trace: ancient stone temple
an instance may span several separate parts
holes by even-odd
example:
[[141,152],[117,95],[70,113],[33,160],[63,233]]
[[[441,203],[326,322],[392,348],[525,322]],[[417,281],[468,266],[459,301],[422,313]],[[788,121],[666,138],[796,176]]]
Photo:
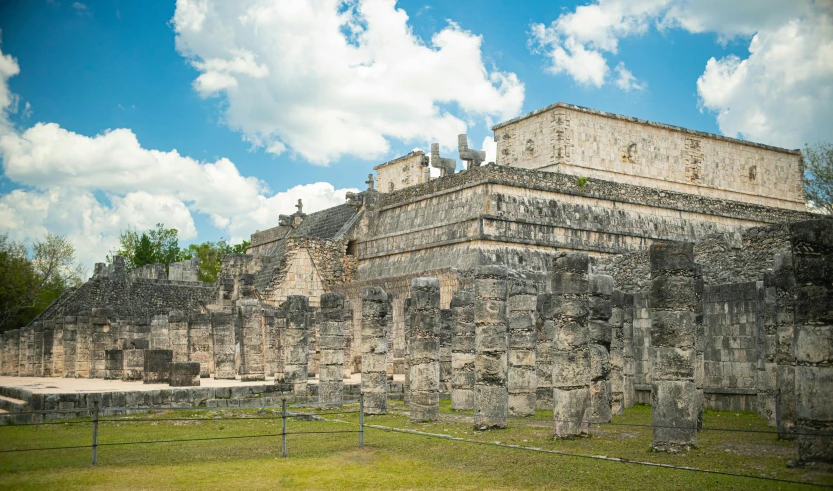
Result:
[[[673,451],[695,444],[704,409],[758,412],[785,439],[797,439],[800,462],[831,461],[831,446],[823,443],[833,424],[829,346],[833,346],[830,309],[833,221],[806,212],[803,191],[803,163],[798,152],[559,103],[495,126],[496,162],[490,162],[460,134],[455,155],[436,145],[375,166],[363,192],[347,194],[345,204],[309,213],[300,199],[293,214],[276,216],[275,227],[254,233],[247,253],[225,256],[217,283],[200,283],[196,262],[149,266],[128,273],[121,258],[97,266],[91,280],[62,296],[31,324],[2,334],[0,369],[2,375],[170,380],[161,351],[171,353],[171,364],[198,362],[200,378],[261,380],[277,384],[287,394],[338,402],[350,376],[361,372],[368,405],[381,414],[386,406],[377,395],[406,385],[415,420],[434,419],[437,400],[449,396],[455,409],[475,410],[477,428],[502,428],[509,417],[529,416],[536,409],[556,409],[555,435],[567,437],[587,434],[590,422],[606,422],[636,403],[656,404],[654,421],[677,429],[655,434],[655,449]],[[187,381],[197,366],[179,366]],[[686,407],[669,407],[672,398]]]

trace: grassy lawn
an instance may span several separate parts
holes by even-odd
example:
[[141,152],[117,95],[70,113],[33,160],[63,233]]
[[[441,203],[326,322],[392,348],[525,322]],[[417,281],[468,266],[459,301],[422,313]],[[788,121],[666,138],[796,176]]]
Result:
[[[288,459],[281,458],[280,419],[234,420],[212,419],[220,417],[272,417],[272,411],[239,410],[229,411],[169,412],[130,416],[145,421],[100,423],[100,443],[198,438],[246,435],[278,435],[257,438],[131,445],[101,446],[98,466],[90,465],[90,449],[0,453],[0,489],[231,489],[294,488],[335,489],[346,488],[561,489],[790,489],[803,487],[777,482],[558,455],[367,428],[364,448],[357,448],[357,433],[331,433],[288,436]],[[651,429],[636,426],[594,425],[592,437],[554,442],[547,412],[539,412],[537,419],[511,420],[508,430],[474,432],[468,414],[453,412],[443,400],[441,421],[435,423],[409,424],[403,403],[391,403],[389,416],[366,417],[367,424],[448,435],[486,444],[510,444],[588,456],[594,455],[833,485],[833,476],[814,469],[786,469],[785,462],[795,457],[794,443],[778,441],[773,434],[708,431],[699,433],[697,448],[680,455],[650,453]],[[90,444],[90,424],[59,424],[39,426],[0,426],[0,450]],[[356,414],[322,416],[330,421],[288,420],[289,432],[353,430],[358,419]],[[707,412],[705,427],[769,431],[763,422],[752,414]],[[650,407],[637,406],[613,421],[622,424],[650,424]],[[163,421],[159,419],[194,417],[199,421]],[[296,409],[319,414],[333,410]]]

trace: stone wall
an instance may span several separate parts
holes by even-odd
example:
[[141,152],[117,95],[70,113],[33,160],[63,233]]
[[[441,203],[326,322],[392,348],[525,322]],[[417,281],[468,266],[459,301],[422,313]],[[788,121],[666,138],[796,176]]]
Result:
[[763,313],[763,286],[753,282],[706,286],[703,293],[704,350],[705,400],[707,409],[735,411],[755,411],[757,403],[757,364],[759,355],[758,338],[759,322]]
[[562,103],[558,103],[494,127],[498,165],[545,170],[707,196],[797,210],[804,210],[803,167],[799,151],[783,149],[589,109]]
[[423,151],[415,151],[406,155],[374,167],[377,172],[377,175],[375,180],[377,189],[381,192],[386,193],[428,181],[430,178],[430,171]]

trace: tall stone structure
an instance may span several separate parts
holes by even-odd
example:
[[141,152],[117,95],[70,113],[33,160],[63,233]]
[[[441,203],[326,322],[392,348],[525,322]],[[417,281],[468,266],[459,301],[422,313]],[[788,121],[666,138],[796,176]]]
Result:
[[541,292],[536,300],[536,309],[535,324],[537,337],[536,348],[536,372],[537,386],[536,403],[537,409],[547,410],[553,408],[553,367],[552,363],[553,351],[553,344],[555,337],[555,311],[552,304],[555,300],[553,295]]
[[613,291],[613,277],[605,275],[591,274],[589,278],[590,282],[589,322],[590,336],[589,342],[590,360],[590,411],[588,417],[591,423],[607,423],[612,421],[611,370],[610,351],[612,332],[610,320],[612,315],[611,298]]
[[214,371],[213,340],[211,327],[211,318],[209,313],[193,312],[188,313],[188,361],[200,362],[200,378],[208,378]]
[[236,317],[232,311],[228,309],[211,311],[210,318],[213,334],[212,342],[213,346],[214,368],[214,379],[235,379],[237,373],[235,359],[235,325]]
[[343,399],[344,352],[345,302],[344,295],[339,293],[326,293],[321,297],[320,328],[320,363],[318,396],[321,403],[340,403]]
[[440,382],[440,342],[439,338],[440,324],[440,284],[437,278],[414,278],[411,282],[411,301],[409,307],[411,318],[409,345],[410,360],[409,373],[410,392],[409,401],[411,421],[433,421],[438,419]]
[[173,362],[188,362],[190,354],[189,351],[189,321],[187,312],[180,310],[173,310],[168,313],[168,332],[170,340],[170,345],[173,352]]
[[308,354],[309,314],[309,299],[305,296],[289,296],[284,303],[284,309],[286,317],[285,342],[283,343],[284,365],[283,379],[279,381],[282,385],[282,391],[290,391],[295,396],[306,396],[308,379]]
[[[75,378],[90,378],[92,359],[92,326],[90,317],[87,312],[86,314],[77,316],[76,350],[75,365]],[[25,366],[22,372],[26,373]]]
[[625,294],[618,290],[614,290],[611,300],[611,315],[609,320],[611,331],[610,358],[610,374],[611,408],[612,415],[624,415],[625,401],[625,339],[624,326]]
[[537,348],[537,335],[535,321],[538,289],[534,282],[526,278],[510,277],[508,284],[507,314],[508,332],[508,344],[507,357],[508,363],[507,382],[509,413],[514,416],[534,416],[536,408],[537,394],[536,352]]
[[438,338],[440,353],[439,364],[440,362],[440,392],[446,394],[450,394],[452,390],[452,383],[451,385],[452,374],[452,313],[450,309],[440,309],[440,322],[438,328]]
[[391,316],[388,294],[380,287],[365,287],[362,292],[361,319],[361,352],[362,356],[361,389],[364,399],[364,409],[367,414],[387,414],[387,395],[388,391],[386,369],[386,362],[388,347],[386,335]]
[[589,344],[590,332],[588,323],[589,309],[589,260],[587,255],[582,253],[567,253],[557,257],[553,263],[552,288],[553,293],[551,298],[538,298],[544,301],[544,306],[540,309],[545,319],[554,319],[554,335],[552,355],[552,373],[554,434],[555,438],[564,438],[589,435],[590,393],[591,361]]
[[452,383],[451,400],[452,410],[472,410],[474,406],[475,364],[475,331],[474,316],[475,294],[470,291],[459,291],[454,293],[451,301],[452,323]]
[[64,359],[63,376],[69,378],[75,378],[77,349],[77,316],[65,316],[64,321],[63,337],[62,339],[63,345]]
[[791,224],[791,245],[794,252],[795,289],[796,293],[794,350],[796,364],[795,373],[796,426],[798,443],[798,459],[800,463],[814,463],[833,464],[833,359],[833,246],[833,220],[822,220],[809,224]]
[[240,341],[240,366],[239,370],[242,381],[265,381],[263,320],[260,302],[255,299],[238,300],[238,310]]
[[507,381],[508,361],[507,357],[508,343],[508,326],[506,317],[507,283],[508,268],[501,266],[478,266],[475,270],[475,310],[474,314],[476,355],[475,362],[474,421],[474,429],[483,430],[493,428],[504,428],[507,423],[509,400]]
[[793,258],[791,253],[776,255],[772,272],[765,275],[765,288],[775,296],[772,316],[776,340],[776,380],[775,415],[777,431],[780,439],[791,440],[795,438],[796,411],[795,390],[795,351],[794,347],[795,329],[795,309],[796,305],[795,290],[795,275],[793,267]]
[[675,452],[696,445],[700,413],[703,403],[694,381],[695,371],[695,346],[697,333],[696,322],[697,296],[695,290],[696,279],[693,247],[691,243],[657,242],[651,245],[649,254],[651,269],[650,311],[651,315],[651,344],[650,353],[652,372],[652,419],[654,439],[652,445],[653,450]]

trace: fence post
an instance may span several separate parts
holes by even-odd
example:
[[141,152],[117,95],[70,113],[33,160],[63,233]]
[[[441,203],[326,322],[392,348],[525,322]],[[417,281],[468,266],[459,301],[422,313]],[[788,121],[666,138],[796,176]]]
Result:
[[93,418],[93,427],[92,450],[92,464],[95,465],[97,464],[97,457],[98,435],[99,404],[99,401],[94,401]]
[[282,437],[282,457],[287,457],[286,432],[287,413],[286,408],[286,398],[282,398],[282,434],[281,432]]
[[360,394],[360,414],[359,418],[360,420],[359,425],[360,423],[359,440],[359,447],[363,447],[364,443],[364,394]]

